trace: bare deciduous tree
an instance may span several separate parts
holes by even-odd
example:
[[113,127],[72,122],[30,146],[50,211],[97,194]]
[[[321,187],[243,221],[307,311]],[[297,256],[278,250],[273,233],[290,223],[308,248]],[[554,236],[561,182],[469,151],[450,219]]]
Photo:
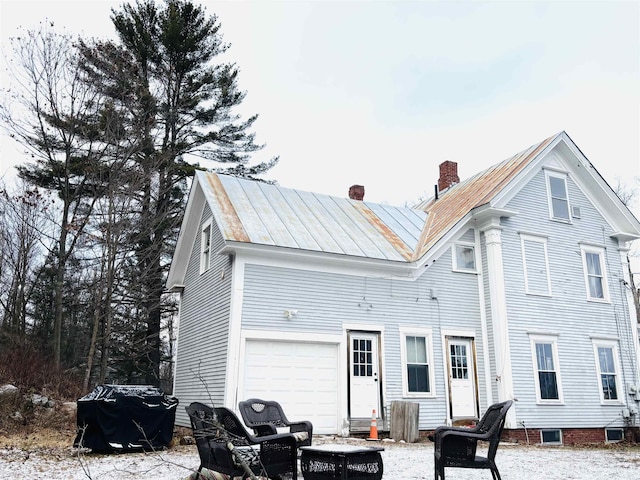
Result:
[[45,228],[45,219],[43,214],[48,208],[47,198],[37,189],[20,182],[16,192],[8,192],[6,188],[0,187],[0,305],[4,309],[0,319],[0,327],[16,335],[23,340],[27,333],[28,306],[37,277],[38,268],[42,255],[41,241],[47,237],[42,235]]
[[56,207],[58,228],[53,258],[55,271],[54,290],[55,294],[52,345],[54,364],[60,365],[63,321],[63,289],[67,264],[90,219],[93,206],[100,193],[102,145],[96,123],[102,109],[100,97],[84,80],[78,66],[77,54],[70,36],[55,33],[49,25],[42,25],[40,29],[26,32],[23,36],[12,39],[16,63],[12,71],[12,89],[8,91],[11,101],[0,104],[0,118],[10,133],[26,150],[33,162],[18,167],[20,177],[39,187],[56,191],[59,203]]

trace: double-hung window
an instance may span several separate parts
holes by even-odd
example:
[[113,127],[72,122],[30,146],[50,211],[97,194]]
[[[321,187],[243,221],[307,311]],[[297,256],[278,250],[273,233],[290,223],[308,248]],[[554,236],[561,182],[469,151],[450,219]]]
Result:
[[620,400],[620,371],[617,342],[613,340],[594,340],[593,344],[596,363],[596,371],[598,376],[600,388],[600,395],[602,403],[618,403]]
[[567,179],[566,174],[546,171],[547,188],[550,214],[551,219],[567,222],[570,222],[570,210],[567,186]]
[[403,390],[404,396],[422,397],[435,395],[434,384],[432,333],[430,329],[401,329],[401,354],[403,369]]
[[581,247],[585,280],[587,299],[591,301],[609,301],[609,296],[605,267],[604,248],[592,246],[582,245]]
[[208,270],[210,266],[211,248],[211,220],[209,220],[202,225],[201,236],[201,245],[200,268],[200,272],[201,274]]
[[536,395],[538,403],[562,403],[563,401],[558,355],[557,340],[557,336],[553,335],[540,335],[536,334],[530,336],[531,345],[535,378]]

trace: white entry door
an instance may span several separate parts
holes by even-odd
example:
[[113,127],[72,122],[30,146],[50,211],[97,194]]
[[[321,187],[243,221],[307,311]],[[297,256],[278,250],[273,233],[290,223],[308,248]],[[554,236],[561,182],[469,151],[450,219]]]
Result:
[[373,410],[376,410],[376,416],[380,418],[380,388],[378,343],[379,345],[379,335],[374,333],[358,332],[351,332],[349,336],[350,340],[350,414],[351,418],[371,418]]
[[449,386],[450,395],[451,415],[451,419],[462,418],[473,418],[477,417],[476,387],[475,382],[475,367],[473,353],[473,340],[469,338],[447,338],[448,350]]

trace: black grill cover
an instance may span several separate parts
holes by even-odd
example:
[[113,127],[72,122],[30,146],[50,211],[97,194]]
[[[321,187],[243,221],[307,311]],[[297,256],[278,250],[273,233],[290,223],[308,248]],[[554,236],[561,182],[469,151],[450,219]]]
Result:
[[77,435],[74,441],[74,446],[103,452],[149,450],[160,449],[169,445],[172,440],[176,408],[179,402],[176,398],[168,396],[158,388],[146,385],[129,386],[119,385],[99,385],[90,393],[77,401]]

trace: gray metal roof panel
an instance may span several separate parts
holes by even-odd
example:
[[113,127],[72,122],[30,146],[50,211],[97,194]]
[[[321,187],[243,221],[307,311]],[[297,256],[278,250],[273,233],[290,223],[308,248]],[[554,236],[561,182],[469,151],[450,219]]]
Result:
[[301,232],[305,232],[296,237],[299,239],[300,248],[304,248],[310,250],[337,253],[344,253],[340,248],[337,242],[332,236],[327,234],[326,230],[318,219],[316,212],[308,208],[304,200],[298,191],[289,189],[279,189],[280,194],[290,207],[292,216],[291,221],[292,224],[299,224]]
[[337,245],[338,250],[330,253],[340,253],[358,256],[367,257],[353,237],[338,220],[331,210],[331,202],[327,200],[327,196],[319,195],[309,192],[298,192],[307,207],[312,211],[323,230],[321,230],[323,236],[326,235],[333,239]]
[[424,224],[426,213],[419,211],[411,214],[410,209],[386,206],[289,189],[273,185],[226,176],[199,172],[202,186],[220,229],[227,240],[277,246],[387,260],[406,261],[412,257],[421,228],[420,221]]

